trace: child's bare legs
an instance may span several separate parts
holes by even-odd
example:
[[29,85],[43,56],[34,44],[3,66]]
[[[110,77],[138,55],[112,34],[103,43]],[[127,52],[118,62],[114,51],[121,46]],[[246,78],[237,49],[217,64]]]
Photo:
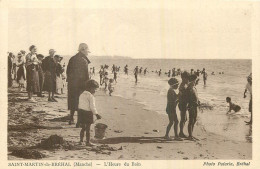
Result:
[[179,136],[185,138],[187,137],[185,136],[183,130],[186,120],[186,110],[181,110],[181,116],[180,127],[180,131]]
[[168,114],[169,119],[169,123],[166,129],[165,139],[166,137],[168,140],[169,136],[169,133],[171,128],[173,124],[173,120],[172,115],[170,115]]
[[82,128],[80,132],[80,142],[83,142],[83,140],[85,132],[86,132],[86,144],[90,144],[90,128],[91,124],[81,124],[81,128]]
[[86,133],[86,144],[90,144],[90,128],[91,124],[86,124],[86,129],[85,127]]
[[80,135],[80,142],[82,143],[83,142],[84,134],[86,129],[86,125],[85,124],[81,124],[82,130],[81,128]]
[[189,118],[188,131],[189,135],[188,139],[190,140],[194,140],[195,139],[192,134],[193,132],[194,126],[196,122],[197,114],[197,108],[193,107],[194,108],[190,108],[189,113]]

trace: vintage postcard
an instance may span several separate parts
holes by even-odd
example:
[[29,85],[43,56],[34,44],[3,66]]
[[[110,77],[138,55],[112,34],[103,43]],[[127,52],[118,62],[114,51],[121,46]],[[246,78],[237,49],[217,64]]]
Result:
[[119,168],[249,168],[259,168],[259,130],[257,106],[259,102],[258,89],[259,82],[260,28],[260,1],[214,0],[186,0],[180,1],[160,0],[106,0],[91,1],[53,0],[0,0],[1,70],[1,164],[4,168]]

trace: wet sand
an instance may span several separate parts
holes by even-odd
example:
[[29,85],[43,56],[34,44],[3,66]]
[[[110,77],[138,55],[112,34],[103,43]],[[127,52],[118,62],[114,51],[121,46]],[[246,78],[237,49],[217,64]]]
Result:
[[[72,148],[67,148],[51,149],[47,150],[37,147],[33,148],[46,156],[42,160],[99,160],[103,159],[120,160],[162,160],[217,159],[252,159],[252,143],[233,141],[225,137],[206,132],[200,122],[196,123],[194,131],[194,136],[201,140],[197,141],[169,141],[162,138],[165,134],[165,129],[168,123],[168,117],[149,110],[145,110],[142,105],[129,100],[114,96],[110,97],[101,90],[96,93],[96,102],[97,110],[103,118],[95,123],[103,123],[108,125],[105,139],[101,140],[94,139],[94,125],[92,125],[91,134],[92,142],[96,143],[98,147],[91,148],[78,144],[80,128],[75,128],[75,125],[68,125],[66,116],[68,115],[66,94],[57,96],[58,103],[51,103],[47,102],[47,97],[41,98],[36,97],[37,103],[28,103],[26,92],[19,92],[17,88],[11,88],[8,92],[8,159],[13,160],[23,159],[10,154],[15,150],[26,147],[31,148],[52,135],[56,135],[60,136],[70,144]],[[169,134],[173,137],[173,129]],[[185,128],[185,134],[187,134],[187,128]]]

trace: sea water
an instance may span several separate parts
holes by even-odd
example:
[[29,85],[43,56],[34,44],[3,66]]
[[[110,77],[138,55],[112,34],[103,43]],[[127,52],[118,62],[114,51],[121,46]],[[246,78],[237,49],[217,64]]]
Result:
[[[113,78],[113,74],[111,72],[112,65],[120,66],[120,71],[115,88],[115,92],[112,94],[143,104],[145,109],[155,111],[163,115],[166,115],[167,92],[169,87],[167,82],[169,78],[165,72],[167,72],[173,68],[190,71],[190,69],[196,70],[205,68],[208,75],[206,87],[204,86],[202,77],[200,77],[199,85],[196,86],[201,103],[206,103],[214,107],[212,110],[208,110],[200,111],[198,115],[198,123],[202,124],[205,130],[216,134],[228,137],[230,139],[237,141],[247,141],[251,142],[251,127],[246,125],[244,121],[249,121],[250,117],[250,114],[248,110],[249,100],[249,93],[247,98],[243,98],[243,94],[247,81],[247,77],[252,71],[252,60],[222,60],[212,59],[210,60],[174,59],[96,59],[92,58],[89,67],[95,67],[96,74],[93,78],[99,81],[99,75],[100,65],[106,64],[109,65],[109,77]],[[232,102],[241,106],[240,112],[228,114],[227,113],[229,107],[226,101],[226,97],[231,97]],[[135,66],[143,67],[143,71],[147,67],[148,72],[145,76],[143,73],[138,76],[138,82],[136,85],[133,73]],[[123,71],[126,64],[128,65],[129,71],[129,75],[125,75]],[[162,68],[162,73],[160,77],[155,71],[159,71]],[[177,109],[178,118],[180,117],[178,107]],[[215,72],[215,75],[211,75],[211,72]],[[180,76],[176,78],[181,81]]]

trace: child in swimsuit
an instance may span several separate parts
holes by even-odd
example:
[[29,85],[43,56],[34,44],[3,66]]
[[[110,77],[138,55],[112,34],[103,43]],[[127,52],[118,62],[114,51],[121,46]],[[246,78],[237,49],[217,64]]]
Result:
[[226,97],[226,102],[229,103],[229,111],[227,113],[231,112],[233,110],[236,112],[240,111],[241,107],[240,106],[233,103],[232,102],[230,97]]
[[178,123],[179,123],[176,111],[176,106],[178,102],[178,96],[175,91],[178,88],[179,84],[178,80],[175,78],[171,78],[168,82],[168,83],[170,86],[170,87],[167,94],[167,102],[166,113],[168,114],[169,122],[168,127],[167,125],[165,137],[167,139],[169,139],[169,133],[172,126],[173,124],[174,126],[175,140],[182,141],[178,134]]

